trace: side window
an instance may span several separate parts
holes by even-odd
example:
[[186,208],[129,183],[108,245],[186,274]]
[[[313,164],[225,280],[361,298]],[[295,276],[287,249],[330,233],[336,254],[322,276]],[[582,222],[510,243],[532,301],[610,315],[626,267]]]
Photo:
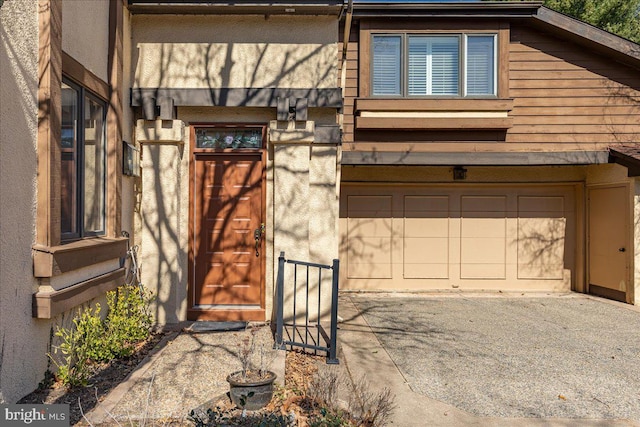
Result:
[[401,74],[401,56],[402,38],[399,36],[373,36],[373,82],[372,86],[373,90],[373,95],[402,95],[401,88],[402,83]]
[[466,95],[494,95],[496,92],[496,57],[495,53],[496,45],[496,35],[468,35],[466,45],[467,49],[466,58]]
[[105,231],[105,208],[106,164],[105,123],[106,105],[104,101],[83,88],[63,78],[62,91],[61,183],[61,239],[68,240],[90,236],[103,235]]

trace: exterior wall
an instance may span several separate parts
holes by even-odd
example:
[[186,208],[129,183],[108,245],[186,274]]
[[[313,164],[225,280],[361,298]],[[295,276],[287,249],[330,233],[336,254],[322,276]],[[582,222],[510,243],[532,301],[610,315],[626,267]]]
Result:
[[[614,61],[578,44],[515,21],[497,23],[488,21],[484,24],[455,21],[446,23],[426,21],[421,25],[372,21],[353,28],[347,52],[345,88],[344,151],[464,152],[473,151],[540,151],[540,144],[548,151],[604,150],[612,144],[637,142],[640,128],[636,119],[640,111],[640,81],[637,70]],[[473,116],[460,119],[456,126],[440,130],[428,123],[430,119],[417,119],[413,132],[381,129],[355,128],[358,120],[358,98],[368,98],[369,55],[368,38],[371,31],[388,29],[401,30],[404,26],[412,31],[468,31],[492,29],[505,39],[504,49],[500,41],[498,61],[506,61],[505,73],[500,75],[498,99],[513,99],[513,104],[508,109],[508,117],[513,122],[503,130],[472,129],[464,122]],[[442,107],[443,100],[414,99],[410,107],[403,106],[395,99],[385,100],[387,111],[401,107],[403,112],[409,111],[423,113],[447,110]],[[468,103],[467,112],[471,114],[476,100],[462,101]]]
[[[333,259],[338,259],[338,240],[337,225],[339,198],[337,172],[338,149],[334,147],[316,147],[295,141],[290,143],[276,145],[272,162],[274,198],[271,213],[274,223],[273,257],[275,258],[271,279],[277,274],[277,256],[284,251],[286,259],[291,259],[331,265]],[[309,281],[314,285],[309,290],[307,301],[315,301],[308,306],[309,318],[314,319],[318,316],[325,318],[329,315],[331,292],[331,275],[324,274],[320,289],[316,288],[314,280]],[[293,268],[287,268],[285,278],[285,292],[284,296],[285,318],[292,317],[293,293],[287,291],[293,282]],[[296,295],[299,315],[304,312],[303,306],[307,291],[304,286],[300,286]],[[318,298],[322,312],[316,312]],[[302,282],[299,276],[298,283]]]
[[153,293],[156,298],[153,304],[156,321],[161,324],[174,323],[186,319],[186,298],[187,266],[188,228],[189,190],[188,145],[143,144],[141,204],[141,258],[142,281]]
[[63,10],[62,31],[63,35],[62,44],[63,50],[105,82],[109,81],[107,65],[108,56],[104,53],[108,51],[109,19],[109,1],[75,0],[71,2],[67,1],[62,2]]
[[511,115],[515,121],[507,136],[507,143],[542,143],[574,149],[582,147],[588,149],[590,144],[604,148],[610,144],[636,142],[640,133],[637,117],[640,112],[640,104],[636,101],[640,95],[640,81],[637,70],[620,64],[572,42],[530,28],[513,26],[511,30],[511,39],[509,57],[509,96],[517,100]]
[[13,101],[0,104],[0,200],[0,319],[0,401],[13,403],[37,386],[47,366],[46,354],[48,350],[49,328],[48,322],[37,321],[31,317],[31,295],[37,288],[37,283],[33,276],[33,268],[31,260],[31,246],[35,243],[36,147],[37,128],[38,48],[38,3],[31,0],[9,0],[4,3],[0,9],[0,99]]
[[133,23],[135,29],[133,43],[135,72],[134,87],[215,88],[276,87],[299,88],[332,88],[336,86],[337,51],[335,47],[337,32],[337,20],[333,17],[292,17],[270,16],[267,20],[262,16],[145,16],[134,16]]
[[633,191],[633,229],[633,286],[634,290],[633,297],[633,305],[640,305],[640,179],[635,178],[632,185]]
[[[138,88],[207,89],[228,88],[294,88],[313,89],[337,87],[337,18],[320,16],[273,16],[157,16],[137,15],[133,17],[131,87]],[[191,128],[194,123],[249,124],[269,124],[274,122],[279,135],[286,122],[276,122],[276,109],[268,105],[252,107],[224,107],[224,100],[219,100],[221,106],[209,107],[181,106],[177,108],[177,120],[185,124],[184,146],[149,142],[143,144],[143,171],[139,222],[141,231],[143,281],[159,296],[156,311],[158,323],[171,323],[186,319],[188,275],[189,221],[189,169]],[[336,223],[338,206],[337,173],[337,147],[311,147],[313,142],[287,139],[287,147],[269,137],[266,160],[266,320],[271,318],[278,255],[282,250],[290,258],[330,263],[337,256]],[[307,125],[336,125],[336,109],[309,107]],[[322,209],[328,215],[319,217],[315,209]]]
[[[53,169],[59,166],[54,155],[60,123],[55,111],[60,104],[59,74],[62,68],[60,47],[78,63],[66,64],[76,73],[79,69],[90,71],[102,80],[102,88],[116,77],[107,68],[109,53],[109,24],[110,2],[84,2],[78,10],[71,6],[80,6],[75,2],[7,0],[0,9],[0,98],[15,100],[0,106],[0,198],[0,315],[0,401],[14,402],[35,389],[47,370],[55,368],[48,356],[56,343],[53,335],[58,326],[71,327],[76,311],[86,305],[100,302],[104,307],[104,296],[85,284],[107,272],[115,276],[121,265],[112,247],[105,250],[112,256],[108,259],[95,248],[102,242],[78,242],[72,243],[71,257],[65,256],[60,244],[55,198],[59,196],[59,180]],[[56,307],[61,309],[35,319],[33,294],[42,295],[64,289],[77,284],[83,289],[80,296],[90,300],[79,306],[75,301],[61,301]],[[120,191],[109,182],[109,198],[116,201],[107,205],[107,210],[119,206]],[[120,139],[113,129],[121,127],[113,120],[119,115],[109,110],[109,138]],[[117,223],[118,212],[110,211],[107,215],[112,227]],[[116,285],[117,279],[94,286],[99,289]],[[64,15],[64,30],[51,21],[60,22],[60,15]],[[54,262],[48,273],[43,257]],[[108,162],[117,163],[112,152]],[[109,99],[108,90],[101,95]],[[64,266],[57,265],[57,261],[66,262]],[[118,173],[110,164],[109,170]]]

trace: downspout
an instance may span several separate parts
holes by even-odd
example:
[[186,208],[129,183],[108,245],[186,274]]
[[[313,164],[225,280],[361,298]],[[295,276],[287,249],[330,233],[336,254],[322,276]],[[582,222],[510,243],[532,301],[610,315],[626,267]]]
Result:
[[[342,136],[344,132],[344,103],[346,88],[347,58],[347,54],[352,22],[353,0],[349,0],[346,11],[343,38],[343,44],[341,60],[341,71],[340,82],[343,104],[338,118],[340,131],[341,131],[340,144],[338,147],[336,159],[337,162],[336,167],[336,199],[340,201],[341,175],[342,151],[341,147],[342,143]],[[335,235],[339,236],[340,230],[338,216],[335,223]]]
[[[353,0],[349,0],[345,17],[345,21],[343,39],[343,45],[341,63],[341,83],[342,95],[344,99],[345,94],[346,68],[347,52],[351,29],[352,20]],[[342,118],[340,124],[342,128]],[[341,118],[343,115],[341,113]]]

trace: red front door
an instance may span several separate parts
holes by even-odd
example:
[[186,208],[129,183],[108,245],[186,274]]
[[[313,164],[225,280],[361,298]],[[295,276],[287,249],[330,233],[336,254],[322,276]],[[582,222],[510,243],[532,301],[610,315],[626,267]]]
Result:
[[193,320],[201,319],[214,320],[265,320],[264,300],[263,207],[263,167],[262,152],[193,153],[194,167],[192,177],[192,199],[190,269],[188,319]]

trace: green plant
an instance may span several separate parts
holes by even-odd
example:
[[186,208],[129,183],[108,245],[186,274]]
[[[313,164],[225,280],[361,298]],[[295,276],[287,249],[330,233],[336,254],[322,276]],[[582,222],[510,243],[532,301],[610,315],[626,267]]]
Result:
[[58,327],[54,335],[60,339],[60,344],[53,347],[55,356],[48,355],[58,368],[56,377],[64,384],[68,386],[86,385],[88,379],[92,373],[93,362],[100,362],[128,356],[134,352],[137,343],[148,338],[151,329],[152,319],[148,309],[151,297],[145,290],[137,286],[124,285],[117,289],[107,293],[108,312],[106,318],[102,318],[100,304],[96,304],[94,308],[88,308],[77,313],[73,320],[73,327],[69,328]]
[[343,414],[341,411],[333,412],[326,408],[321,408],[319,414],[313,416],[309,419],[308,423],[310,427],[346,427],[351,425],[348,415]]
[[105,353],[101,354],[103,358],[98,360],[108,360],[115,358],[130,356],[135,350],[135,344],[148,338],[153,320],[148,309],[151,299],[151,295],[141,287],[129,285],[124,285],[119,288],[107,293],[107,301],[109,309],[105,322],[106,335],[104,339],[107,340]]
[[57,378],[68,386],[86,385],[91,374],[90,359],[100,352],[96,343],[101,341],[105,335],[104,326],[100,316],[101,304],[96,304],[95,308],[90,308],[79,312],[73,320],[74,328],[58,328],[54,335],[62,340],[59,346],[54,346],[54,354],[61,354],[60,358],[50,356],[52,361],[58,366]]

